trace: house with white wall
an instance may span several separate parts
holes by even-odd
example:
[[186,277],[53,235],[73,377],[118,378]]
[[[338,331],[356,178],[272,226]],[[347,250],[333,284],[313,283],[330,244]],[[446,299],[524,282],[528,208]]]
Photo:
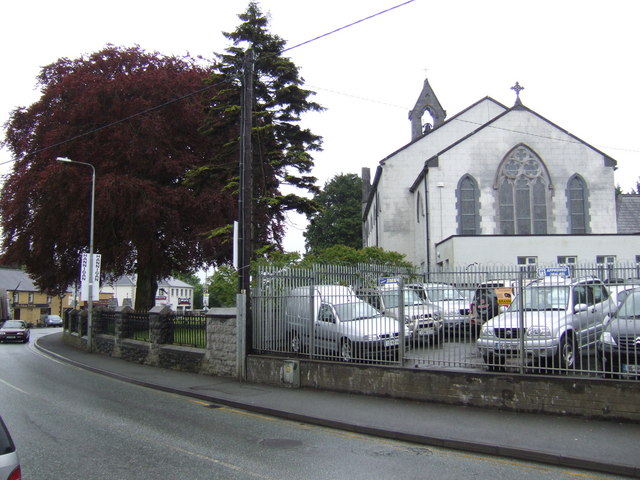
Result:
[[[175,313],[184,312],[193,310],[194,288],[192,285],[172,277],[158,281],[158,286],[155,296],[155,306],[163,305],[169,306]],[[135,306],[136,281],[136,277],[125,275],[111,282],[105,282],[102,286],[101,293],[111,293],[113,297],[113,303],[120,306],[125,305]]]

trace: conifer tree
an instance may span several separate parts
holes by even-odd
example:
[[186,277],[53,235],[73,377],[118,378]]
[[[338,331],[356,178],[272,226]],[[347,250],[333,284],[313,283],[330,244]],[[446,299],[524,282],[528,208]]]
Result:
[[[218,60],[209,81],[217,86],[208,106],[207,121],[203,130],[207,134],[218,134],[226,130],[225,141],[218,145],[216,156],[209,165],[193,170],[190,179],[194,182],[207,182],[208,178],[226,174],[229,181],[226,188],[238,193],[238,156],[240,136],[240,109],[242,68],[247,48],[251,48],[255,54],[252,134],[253,156],[252,160],[253,182],[253,249],[279,249],[283,238],[285,214],[288,210],[310,215],[315,209],[314,201],[301,195],[299,191],[317,193],[316,180],[310,173],[314,163],[310,152],[321,150],[321,137],[300,126],[301,116],[306,112],[323,110],[320,105],[309,99],[314,93],[301,87],[304,82],[296,65],[282,54],[286,41],[268,31],[268,20],[256,3],[251,2],[245,12],[238,16],[242,22],[235,30],[223,34],[231,43],[225,53],[217,55]],[[220,172],[220,165],[227,165],[227,172]]]

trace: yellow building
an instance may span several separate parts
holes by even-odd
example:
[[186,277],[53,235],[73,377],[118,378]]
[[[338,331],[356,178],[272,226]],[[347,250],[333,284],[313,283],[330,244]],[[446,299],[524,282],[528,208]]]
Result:
[[6,302],[0,302],[0,305],[8,303],[8,312],[0,311],[0,321],[10,318],[23,320],[35,326],[39,324],[41,315],[53,314],[62,316],[64,311],[68,308],[72,308],[72,296],[69,292],[61,296],[52,296],[42,292],[37,288],[31,279],[24,271],[17,269],[0,268],[0,292]]

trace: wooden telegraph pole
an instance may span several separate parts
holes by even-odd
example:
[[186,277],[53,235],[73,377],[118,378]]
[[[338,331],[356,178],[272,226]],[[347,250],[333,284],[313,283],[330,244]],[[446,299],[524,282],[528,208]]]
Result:
[[246,321],[245,330],[246,348],[248,353],[251,349],[253,332],[251,318],[250,275],[250,262],[252,254],[252,146],[251,138],[252,130],[253,80],[255,57],[253,50],[249,48],[246,52],[243,68],[243,85],[241,103],[241,133],[240,166],[239,231],[238,239],[239,261],[239,293],[245,294],[245,317]]

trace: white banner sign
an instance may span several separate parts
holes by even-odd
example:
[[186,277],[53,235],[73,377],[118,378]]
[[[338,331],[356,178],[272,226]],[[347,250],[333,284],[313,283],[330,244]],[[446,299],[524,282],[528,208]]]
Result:
[[[81,287],[81,300],[84,301],[88,300],[89,296],[89,254],[83,253],[81,257],[81,273],[80,277]],[[93,273],[92,300],[95,301],[99,300],[100,281],[100,277],[101,255],[93,253]]]

